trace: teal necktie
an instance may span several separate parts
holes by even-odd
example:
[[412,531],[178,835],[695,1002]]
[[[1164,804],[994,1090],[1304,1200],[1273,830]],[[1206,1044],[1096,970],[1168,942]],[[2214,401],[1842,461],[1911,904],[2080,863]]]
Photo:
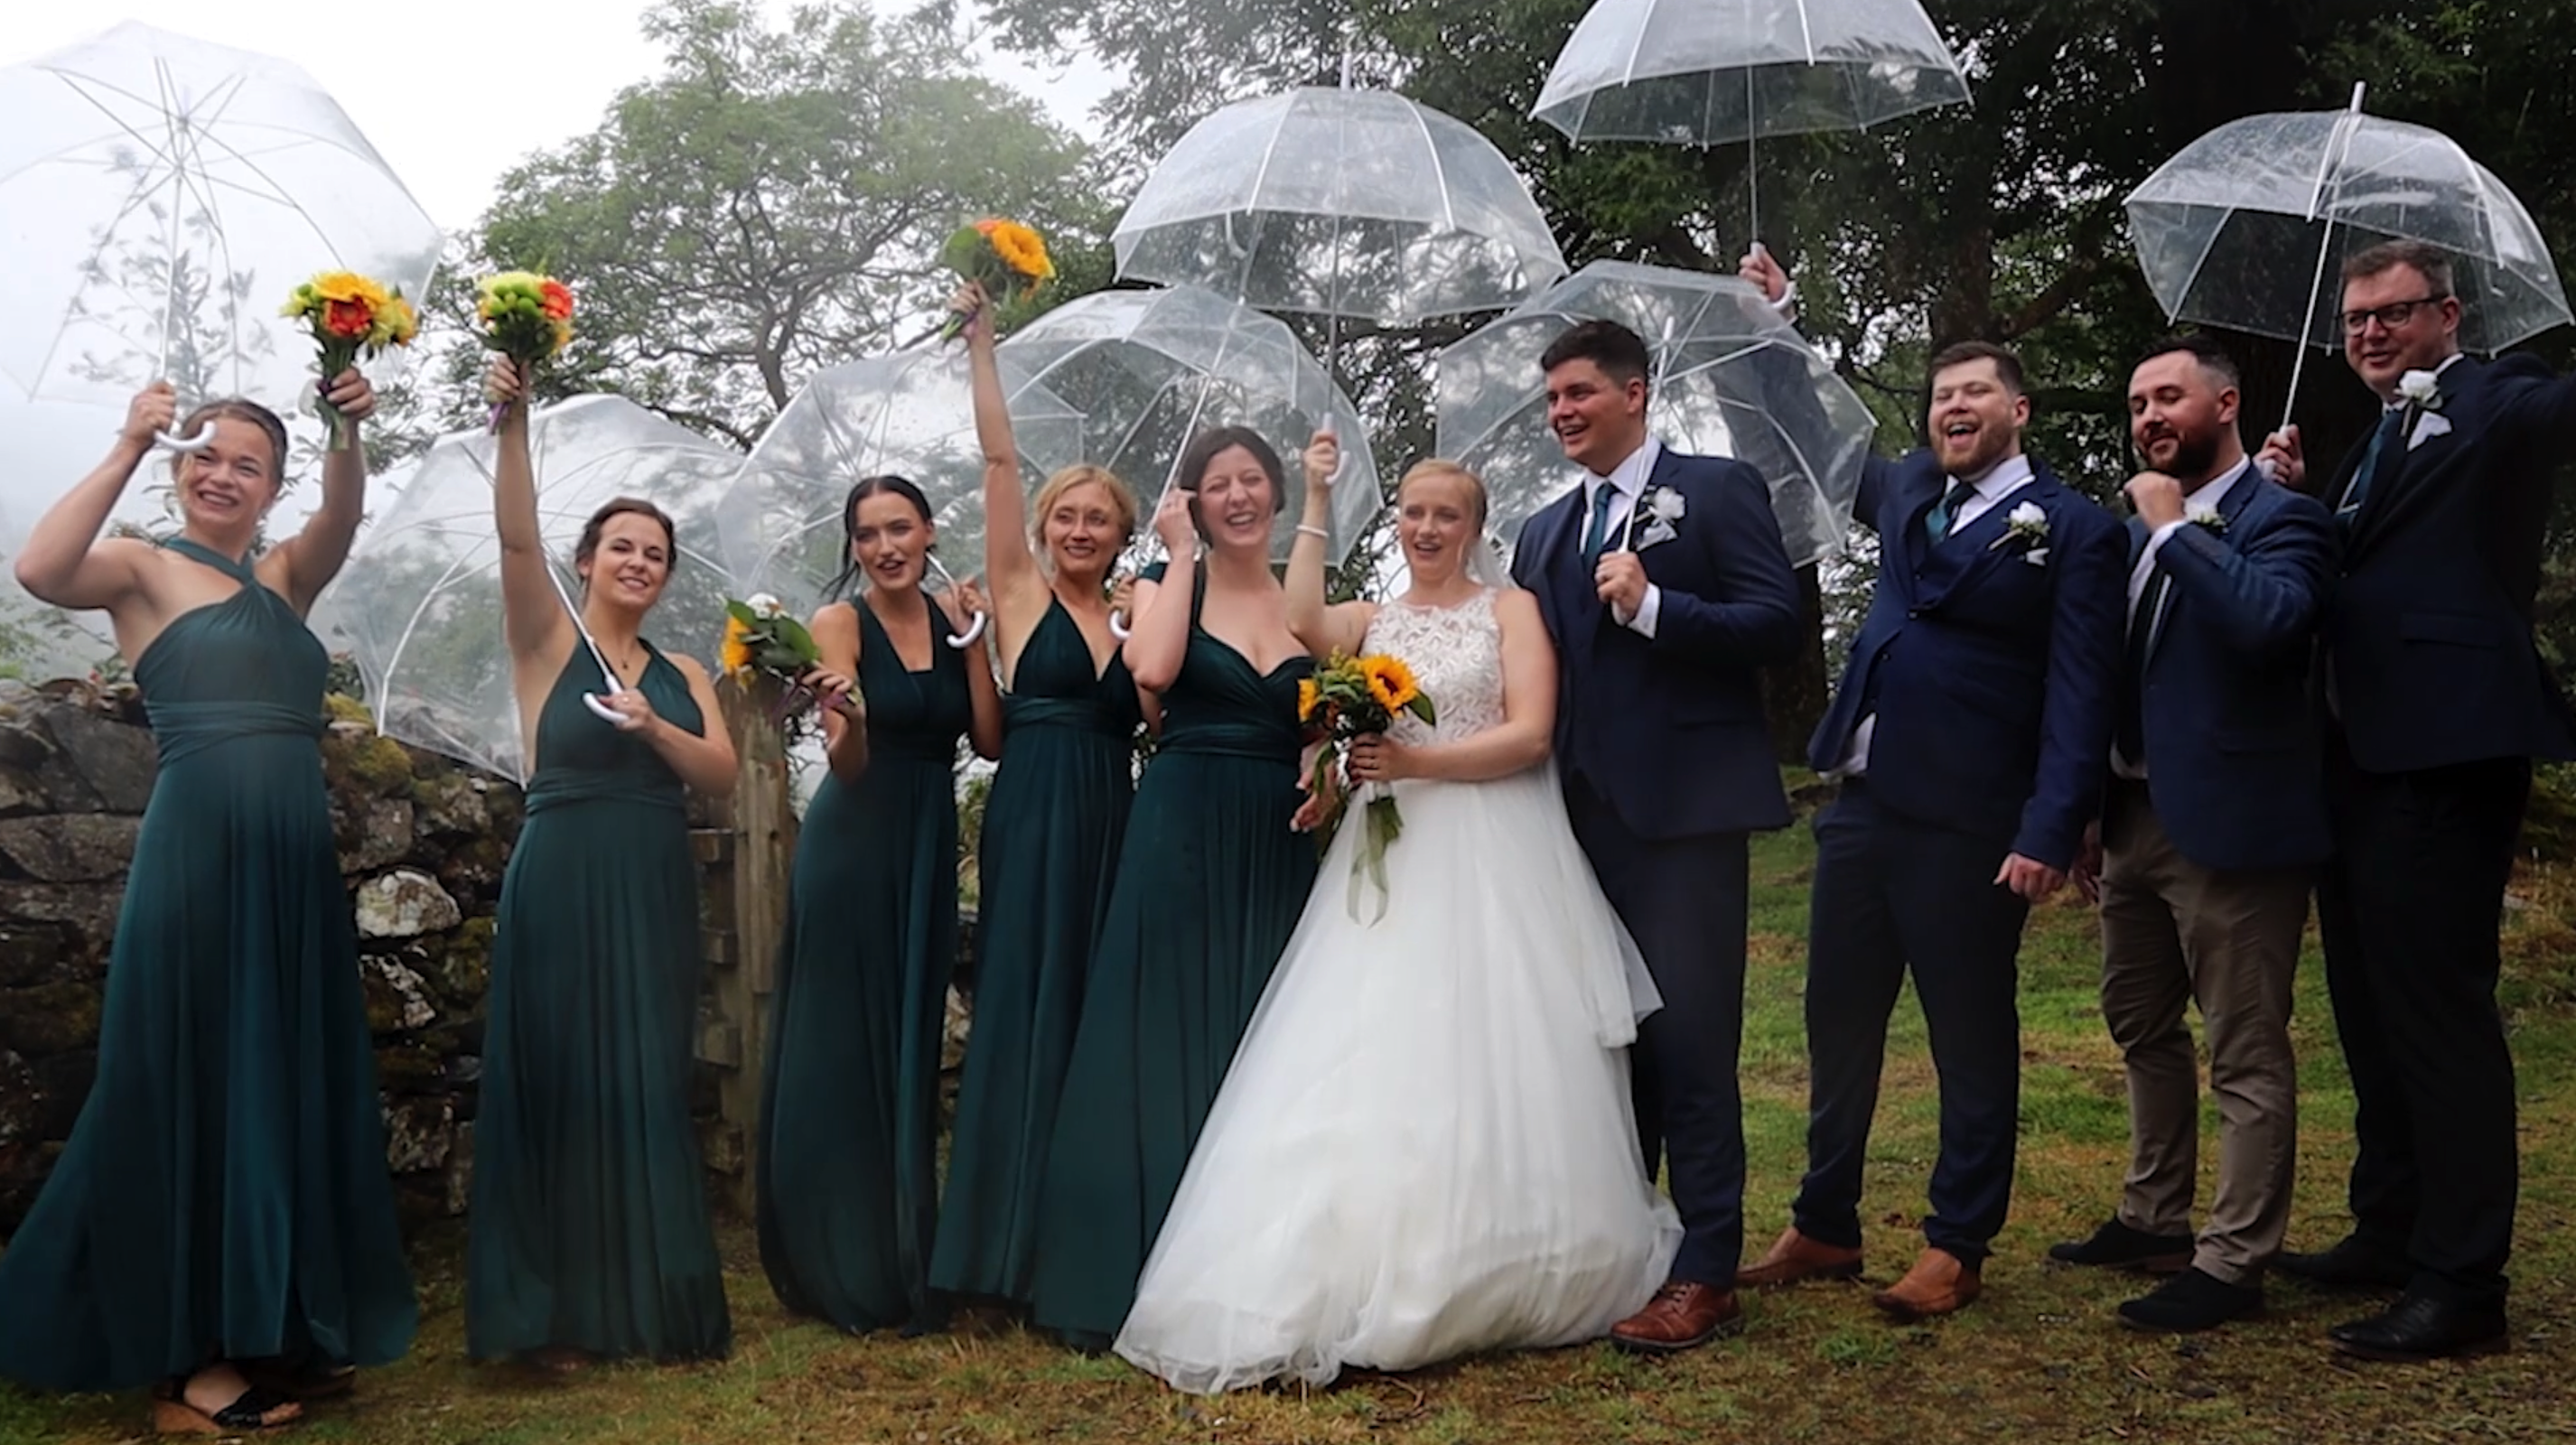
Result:
[[1583,545],[1583,558],[1587,567],[1597,566],[1605,543],[1609,517],[1617,496],[1617,488],[1605,480],[1595,488],[1588,526]]
[[1925,524],[1930,541],[1936,546],[1945,539],[1953,516],[1975,493],[1975,485],[1966,481],[1957,481],[1926,515]]
[[2376,427],[2338,510],[2338,517],[2347,519],[2361,508],[2374,479],[2377,466],[2402,425],[2407,409],[2400,407],[2387,408],[2380,424]]

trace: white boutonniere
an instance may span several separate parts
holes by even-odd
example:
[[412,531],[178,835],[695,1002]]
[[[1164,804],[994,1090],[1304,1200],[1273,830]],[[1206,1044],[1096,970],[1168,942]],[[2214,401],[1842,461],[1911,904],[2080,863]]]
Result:
[[2224,536],[2228,528],[2228,520],[2213,507],[2205,503],[2186,503],[2185,520],[2188,524],[2203,528],[2215,536]]
[[1644,523],[1633,549],[1641,551],[1650,546],[1673,540],[1677,537],[1677,525],[1687,514],[1686,498],[1669,487],[1653,487],[1642,495],[1638,504],[1640,520]]
[[2045,566],[2048,554],[2046,545],[2050,532],[2047,514],[2037,504],[2026,501],[2017,505],[2007,514],[2005,532],[1991,545],[1990,550],[1997,550],[2016,545],[2023,549],[2020,554],[2022,560],[2029,565]]
[[2399,396],[2408,403],[2425,412],[2439,412],[2444,399],[2440,390],[2438,374],[2430,370],[2415,369],[2406,371],[2401,377],[2398,387]]
[[782,602],[774,595],[763,592],[753,594],[746,599],[744,604],[758,620],[769,621],[785,616],[786,610]]

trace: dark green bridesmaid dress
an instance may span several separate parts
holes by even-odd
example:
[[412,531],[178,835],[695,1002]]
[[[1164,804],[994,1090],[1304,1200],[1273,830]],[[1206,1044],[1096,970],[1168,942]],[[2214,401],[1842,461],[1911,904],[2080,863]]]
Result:
[[178,616],[134,663],[161,760],[136,842],[107,972],[95,1082],[47,1183],[0,1260],[0,1375],[52,1390],[122,1389],[193,1372],[215,1361],[282,1357],[327,1367],[386,1364],[408,1349],[417,1316],[393,1204],[349,900],[340,874],[318,752],[327,654],[290,607],[240,563],[183,539],[162,544],[240,583],[234,597]]
[[[690,1105],[700,974],[697,892],[680,779],[647,742],[596,717],[580,701],[603,681],[589,650],[577,647],[541,706],[524,825],[505,874],[493,953],[469,1221],[466,1312],[468,1356],[481,1362],[552,1348],[667,1361],[723,1357],[732,1334]],[[651,644],[639,686],[660,718],[696,734],[708,726],[680,671]]]
[[947,988],[956,954],[958,853],[954,774],[958,742],[972,721],[972,701],[964,655],[934,639],[931,667],[912,673],[868,605],[853,604],[861,636],[858,680],[867,708],[869,763],[856,783],[826,775],[805,813],[792,873],[788,923],[779,956],[755,1163],[758,1234],[763,1264],[775,1292],[788,1308],[855,1333],[922,1321],[937,1208],[936,1143],[939,1070]]
[[1052,601],[1020,653],[1005,706],[1005,746],[986,804],[979,851],[980,883],[972,1032],[966,1056],[930,1280],[934,1289],[957,1296],[1026,1302],[1034,1254],[1039,1189],[1090,963],[1132,801],[1134,738],[1142,713],[1133,679],[1117,654],[1098,673],[1081,628],[1060,602]]
[[1299,804],[1297,684],[1312,673],[1311,659],[1293,656],[1266,675],[1199,626],[1197,597],[1182,670],[1164,695],[1161,743],[1140,781],[1092,968],[1048,1159],[1033,1280],[1032,1321],[1084,1349],[1106,1349],[1128,1313],[1138,1278],[1238,1042],[1305,905],[1317,868],[1314,840],[1289,828]]

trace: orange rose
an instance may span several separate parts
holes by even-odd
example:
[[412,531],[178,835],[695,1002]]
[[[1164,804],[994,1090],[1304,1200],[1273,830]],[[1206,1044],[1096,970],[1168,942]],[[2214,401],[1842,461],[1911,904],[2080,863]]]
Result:
[[573,313],[574,307],[573,295],[569,288],[559,281],[549,278],[540,284],[540,303],[543,313],[547,318],[560,322],[569,320]]
[[374,320],[371,308],[363,300],[325,300],[323,310],[323,327],[331,335],[352,340],[364,340],[373,333]]

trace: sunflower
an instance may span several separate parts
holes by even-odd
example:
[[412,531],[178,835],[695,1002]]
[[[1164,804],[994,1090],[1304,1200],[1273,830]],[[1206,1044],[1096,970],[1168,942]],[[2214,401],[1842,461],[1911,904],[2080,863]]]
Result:
[[1312,722],[1316,720],[1320,695],[1319,685],[1312,677],[1299,679],[1298,694],[1298,717],[1303,722]]
[[1398,657],[1379,655],[1360,659],[1359,667],[1371,693],[1382,707],[1391,715],[1403,709],[1419,695],[1419,684],[1409,669]]
[[1044,240],[1035,229],[1015,222],[997,220],[984,232],[995,252],[1010,269],[1033,284],[1051,279],[1055,273]]
[[719,649],[720,670],[729,673],[741,673],[747,671],[751,663],[751,652],[747,637],[749,629],[739,618],[728,617]]
[[370,312],[383,306],[389,300],[389,293],[381,284],[365,276],[350,271],[335,271],[318,274],[309,284],[324,301],[363,304]]

